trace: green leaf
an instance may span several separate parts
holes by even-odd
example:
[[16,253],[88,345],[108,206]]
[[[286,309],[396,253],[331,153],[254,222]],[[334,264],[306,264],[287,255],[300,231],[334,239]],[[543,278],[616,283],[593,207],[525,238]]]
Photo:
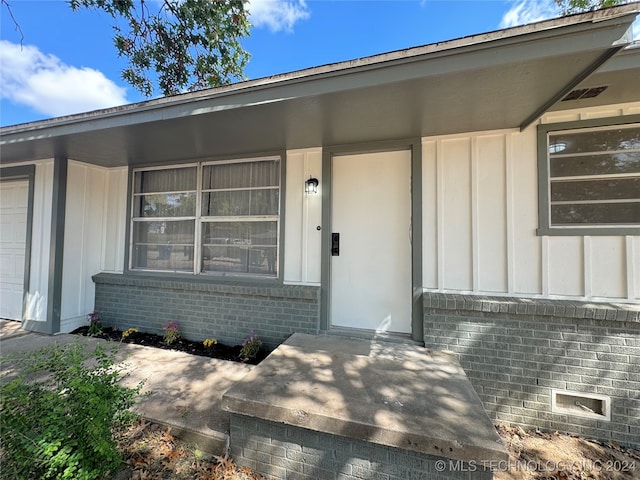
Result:
[[244,78],[243,72],[249,57],[239,41],[250,34],[245,0],[161,0],[156,2],[125,0],[69,0],[72,10],[86,9],[101,10],[115,19],[113,41],[118,54],[128,59],[129,65],[121,72],[123,79],[147,96],[152,96],[157,87],[163,95],[173,95],[183,92],[227,84]]

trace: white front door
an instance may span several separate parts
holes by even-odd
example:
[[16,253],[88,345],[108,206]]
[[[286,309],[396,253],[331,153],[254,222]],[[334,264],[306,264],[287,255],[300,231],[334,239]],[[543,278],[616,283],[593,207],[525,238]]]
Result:
[[348,155],[334,155],[332,161],[332,234],[339,234],[339,254],[331,256],[330,321],[332,326],[362,329],[386,332],[411,333],[411,277],[411,150]]
[[28,196],[28,181],[8,181],[0,183],[0,318],[18,320],[22,320],[22,309],[23,305],[25,254],[26,244]]

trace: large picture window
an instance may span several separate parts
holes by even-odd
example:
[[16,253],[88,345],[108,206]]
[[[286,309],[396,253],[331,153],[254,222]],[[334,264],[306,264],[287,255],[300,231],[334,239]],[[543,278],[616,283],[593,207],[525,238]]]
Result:
[[613,119],[619,123],[615,125],[598,125],[601,121],[593,121],[581,128],[564,128],[560,125],[541,125],[539,146],[540,166],[540,226],[539,233],[544,234],[637,234],[640,229],[640,123],[620,123],[621,119]]
[[133,185],[130,269],[173,272],[192,272],[196,274],[243,275],[276,277],[278,273],[278,253],[280,222],[280,157],[221,161],[148,169],[136,169],[133,173]]

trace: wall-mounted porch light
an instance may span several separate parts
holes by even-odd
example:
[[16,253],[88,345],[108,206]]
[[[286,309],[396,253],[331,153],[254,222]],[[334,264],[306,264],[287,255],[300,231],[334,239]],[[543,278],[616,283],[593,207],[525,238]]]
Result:
[[318,190],[318,188],[319,182],[317,178],[311,177],[305,181],[305,193],[310,194],[316,194]]

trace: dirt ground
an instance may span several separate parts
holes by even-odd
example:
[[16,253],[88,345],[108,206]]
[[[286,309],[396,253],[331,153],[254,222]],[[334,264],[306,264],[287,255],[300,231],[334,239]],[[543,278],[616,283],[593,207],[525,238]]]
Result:
[[[496,428],[510,454],[510,461],[503,464],[489,465],[495,471],[495,480],[640,480],[640,451],[622,447],[614,442],[607,443],[556,433],[546,433],[524,430],[518,427],[510,427],[500,424]],[[265,478],[245,468],[236,466],[231,459],[207,455],[174,437],[167,428],[142,421],[123,433],[119,446],[124,456],[123,469],[111,480],[158,480],[162,479],[191,480],[261,480]]]
[[133,426],[123,433],[118,443],[119,449],[123,456],[122,470],[113,476],[111,480],[159,480],[163,479],[180,480],[261,480],[265,478],[247,469],[236,466],[231,459],[207,454],[198,450],[191,445],[173,436],[170,429],[141,420],[137,425]]
[[612,441],[605,442],[557,433],[547,433],[532,431],[526,431],[519,427],[511,427],[500,424],[496,427],[510,454],[509,464],[496,466],[493,477],[497,480],[640,480],[640,450],[625,448]]

